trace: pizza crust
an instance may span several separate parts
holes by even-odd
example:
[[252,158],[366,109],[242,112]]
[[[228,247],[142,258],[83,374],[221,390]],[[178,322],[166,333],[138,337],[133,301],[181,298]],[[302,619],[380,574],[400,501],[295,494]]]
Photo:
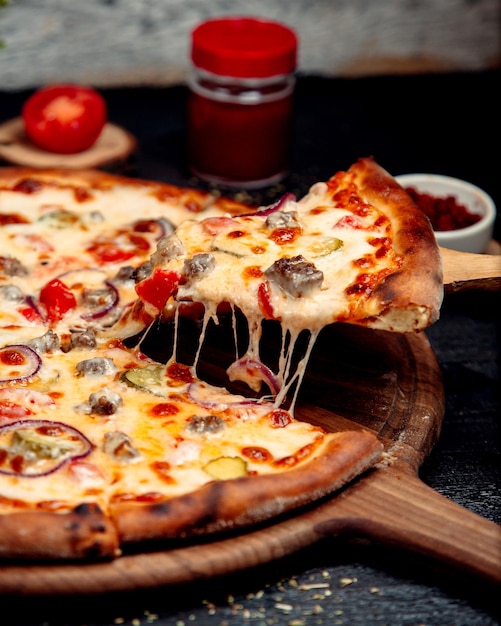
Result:
[[401,269],[389,276],[377,286],[367,304],[378,312],[375,317],[368,316],[367,323],[370,327],[389,331],[406,332],[413,328],[417,330],[427,327],[438,319],[443,296],[443,273],[441,256],[432,227],[427,217],[414,203],[407,193],[390,174],[375,162],[373,158],[364,158],[357,161],[348,171],[355,175],[355,181],[364,199],[389,217],[392,224],[394,250],[402,259]]
[[154,539],[169,539],[201,535],[232,529],[248,527],[313,502],[335,491],[372,466],[380,459],[383,447],[380,441],[371,433],[362,430],[333,433],[326,438],[326,442],[315,458],[289,471],[257,476],[250,476],[224,481],[214,481],[194,492],[175,498],[152,504],[144,504],[125,502],[111,506],[111,512],[116,521],[121,543],[125,544]]
[[87,503],[75,507],[71,512],[59,513],[39,510],[19,511],[0,513],[0,558],[16,558],[33,560],[40,559],[88,559],[92,560],[117,557],[121,554],[116,527],[97,505]]
[[164,182],[148,180],[139,178],[131,178],[94,169],[79,169],[49,168],[39,169],[28,167],[1,167],[0,172],[0,189],[11,189],[23,181],[30,180],[38,181],[44,184],[62,188],[68,187],[76,190],[80,189],[108,191],[122,187],[145,191],[157,196],[161,200],[174,205],[183,205],[195,214],[212,206],[222,213],[237,214],[249,209],[248,207],[232,199],[201,190],[173,185]]

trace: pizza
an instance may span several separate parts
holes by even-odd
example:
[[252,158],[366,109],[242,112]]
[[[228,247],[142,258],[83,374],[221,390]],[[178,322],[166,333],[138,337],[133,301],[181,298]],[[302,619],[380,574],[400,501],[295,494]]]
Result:
[[[329,495],[381,460],[382,442],[365,429],[332,433],[297,418],[293,408],[273,394],[240,393],[206,381],[197,374],[197,363],[178,360],[176,350],[159,360],[144,352],[144,342],[162,322],[174,326],[179,344],[178,321],[185,315],[204,328],[208,300],[186,299],[162,273],[173,234],[185,225],[208,220],[227,220],[249,211],[249,207],[209,193],[149,181],[128,179],[102,172],[0,168],[0,558],[35,561],[65,559],[87,560],[112,559],[152,542],[211,536],[269,521]],[[220,315],[235,315],[231,300],[220,309]]]
[[[206,217],[183,222],[174,232],[162,239],[152,257],[148,275],[138,281],[136,288],[140,306],[131,313],[155,316],[176,303],[175,310],[190,303],[199,304],[203,312],[203,327],[217,318],[222,303],[242,313],[248,322],[249,342],[242,347],[236,346],[237,358],[228,369],[229,379],[243,381],[256,391],[265,384],[280,407],[294,387],[297,394],[313,344],[321,330],[336,321],[394,332],[419,332],[437,320],[443,295],[443,279],[440,255],[429,220],[394,179],[371,158],[358,160],[347,172],[338,172],[328,181],[315,184],[304,198],[299,200],[287,193],[274,205],[243,214]],[[260,359],[260,342],[263,320],[275,320],[283,329],[283,347],[276,372]],[[294,359],[296,341],[306,333],[310,336],[306,354]]]

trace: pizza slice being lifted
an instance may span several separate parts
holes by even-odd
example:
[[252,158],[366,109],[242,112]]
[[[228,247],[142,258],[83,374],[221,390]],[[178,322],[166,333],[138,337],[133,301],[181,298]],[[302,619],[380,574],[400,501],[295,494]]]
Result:
[[[315,184],[307,195],[298,202],[290,193],[270,207],[236,216],[222,216],[184,222],[171,235],[160,240],[147,268],[149,274],[135,286],[145,312],[153,317],[169,306],[188,302],[201,303],[204,308],[204,325],[216,317],[222,302],[242,312],[248,321],[250,338],[248,346],[227,371],[231,379],[244,381],[257,391],[264,381],[280,405],[293,384],[299,385],[311,347],[322,328],[334,322],[343,322],[396,332],[418,332],[437,320],[443,295],[441,258],[430,223],[392,176],[371,158],[363,158],[345,172],[338,172],[329,181]],[[259,352],[262,321],[277,320],[283,329],[283,348],[276,375],[262,363]],[[292,356],[297,339],[304,330],[310,334],[310,341],[304,357],[292,368]]]

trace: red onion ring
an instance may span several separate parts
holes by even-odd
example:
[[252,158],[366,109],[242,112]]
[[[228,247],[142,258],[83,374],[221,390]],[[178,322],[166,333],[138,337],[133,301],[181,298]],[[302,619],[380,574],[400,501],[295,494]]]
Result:
[[111,293],[111,300],[100,308],[92,311],[88,313],[83,313],[79,316],[86,320],[97,319],[102,318],[117,306],[119,301],[119,293],[116,287],[110,282],[106,280],[104,283]]
[[[242,407],[255,406],[261,404],[259,399],[246,398],[242,396],[235,396],[231,394],[224,389],[220,389],[209,385],[200,381],[196,381],[189,385],[187,391],[189,399],[202,407],[209,409],[224,409],[228,407]],[[242,398],[237,400],[236,398]]]
[[[69,270],[57,276],[57,278],[62,282],[69,288],[73,288],[71,282],[79,282],[83,284],[89,284],[90,280],[88,278],[86,281],[78,280],[86,274],[93,275],[96,277],[98,277],[103,284],[106,279],[107,273],[103,270],[94,268],[82,267],[83,268]],[[73,277],[73,281],[70,281],[70,284],[68,284],[70,277]]]
[[25,301],[27,306],[31,308],[36,314],[40,319],[43,319],[43,316],[38,307],[33,296],[31,295],[27,295]]
[[[167,218],[163,217],[147,219],[141,219],[134,222],[133,227],[134,231],[143,234],[151,234],[154,238],[154,240],[158,240],[171,233],[174,231],[174,226]],[[156,233],[154,229],[156,229]]]
[[[35,350],[23,344],[12,344],[0,348],[0,383],[15,383],[28,380],[34,376],[40,369],[42,364],[42,360]],[[7,368],[13,373],[6,375]]]
[[267,384],[274,398],[278,394],[281,388],[279,377],[273,373],[271,369],[261,362],[259,360],[244,356],[230,365],[226,371],[231,382],[238,380],[246,383],[252,389],[257,392],[260,388],[262,383]]
[[[98,319],[103,317],[116,307],[119,301],[119,293],[117,288],[106,278],[106,274],[103,270],[91,268],[80,268],[82,269],[71,270],[60,275],[58,277],[68,288],[82,294],[87,290],[89,284],[95,284],[90,279],[84,280],[86,274],[101,279],[96,282],[96,286],[100,282],[111,294],[110,300],[101,306],[80,314],[80,317],[85,320],[89,320]],[[78,285],[78,289],[71,284],[76,282]],[[78,279],[81,275],[81,280]],[[73,277],[73,280],[68,280]],[[83,306],[80,304],[80,308]]]
[[89,455],[93,448],[93,444],[85,435],[75,428],[64,423],[48,420],[38,420],[26,419],[24,420],[18,420],[0,426],[0,437],[6,432],[23,428],[40,428],[44,427],[53,428],[59,428],[66,432],[70,432],[73,438],[78,438],[82,445],[82,451],[70,454],[59,460],[54,460],[55,464],[51,468],[40,471],[28,473],[18,472],[13,469],[8,469],[0,468],[0,474],[26,477],[27,478],[33,478],[50,475],[59,469],[70,460],[81,459]]
[[252,217],[256,216],[261,217],[265,217],[279,210],[289,201],[296,201],[296,196],[290,192],[287,192],[280,198],[274,203],[268,206],[249,213],[241,214],[236,215],[237,218],[244,217]]

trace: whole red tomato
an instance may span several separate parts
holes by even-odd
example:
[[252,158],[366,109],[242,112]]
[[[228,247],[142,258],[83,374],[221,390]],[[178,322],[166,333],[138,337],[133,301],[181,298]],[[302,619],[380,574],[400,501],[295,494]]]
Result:
[[106,122],[107,114],[105,101],[101,95],[92,88],[75,85],[57,85],[43,88],[35,92],[24,104],[22,113],[26,134],[35,145],[47,151],[65,154],[77,153],[87,149],[93,145],[99,136]]

